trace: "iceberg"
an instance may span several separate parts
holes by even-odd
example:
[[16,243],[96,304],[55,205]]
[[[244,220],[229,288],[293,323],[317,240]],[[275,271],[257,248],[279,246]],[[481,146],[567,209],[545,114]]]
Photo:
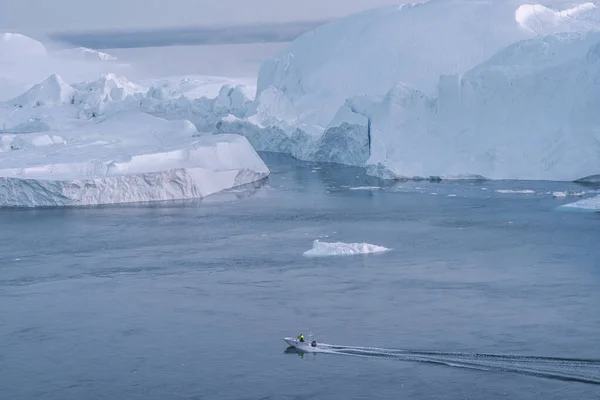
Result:
[[600,32],[553,34],[512,45],[497,54],[489,60],[468,71],[462,76],[445,76],[440,79],[437,97],[429,97],[416,89],[405,86],[396,86],[381,101],[372,105],[370,110],[372,147],[367,167],[375,176],[409,177],[477,175],[492,179],[559,180],[571,181],[600,172],[600,116],[596,111],[600,103]]
[[583,210],[591,211],[600,212],[600,195],[595,197],[580,200],[576,202],[563,205],[561,207],[565,208],[569,208]]
[[318,240],[314,240],[312,249],[303,253],[303,255],[310,257],[337,256],[363,254],[380,253],[392,250],[384,247],[366,243],[354,243],[332,242],[333,243],[321,242]]
[[278,104],[288,103],[284,117],[297,116],[301,122],[326,127],[345,100],[358,95],[381,95],[400,83],[414,87],[428,95],[434,94],[440,75],[461,74],[490,58],[497,52],[514,43],[544,34],[593,30],[600,27],[597,8],[591,2],[573,7],[565,2],[547,2],[559,10],[540,5],[529,5],[519,0],[430,0],[425,2],[377,8],[332,21],[299,37],[286,49],[262,65],[259,72],[257,86],[257,99],[266,91],[276,91],[283,95],[276,99]]
[[503,194],[533,194],[537,193],[533,190],[529,189],[499,189],[495,190],[495,192]]
[[176,99],[183,96],[188,99],[198,99],[203,97],[210,98],[214,98],[220,96],[224,87],[231,88],[237,88],[239,94],[250,100],[254,100],[256,89],[256,80],[248,78],[239,79],[215,76],[195,75],[189,75],[185,76],[178,76],[164,77],[144,80],[141,82],[144,86],[151,87],[160,92],[164,98],[172,99]]
[[[196,199],[234,187],[261,180],[268,176],[269,170],[245,137],[238,135],[201,135],[190,120],[168,120],[122,106],[126,99],[142,95],[144,89],[112,74],[94,82],[73,86],[66,83],[57,75],[53,75],[17,98],[0,105],[0,206],[20,207],[73,206]],[[97,110],[98,114],[89,115],[86,110]],[[113,104],[122,107],[109,108]]]
[[219,132],[244,134],[257,150],[286,152],[301,160],[333,162],[364,167],[370,175],[385,179],[476,179],[575,180],[600,173],[600,86],[600,9],[590,2],[576,4],[557,1],[543,1],[539,4],[526,4],[520,0],[431,0],[423,3],[377,8],[333,21],[301,36],[285,50],[261,66],[255,100],[241,119],[224,118],[217,126]]

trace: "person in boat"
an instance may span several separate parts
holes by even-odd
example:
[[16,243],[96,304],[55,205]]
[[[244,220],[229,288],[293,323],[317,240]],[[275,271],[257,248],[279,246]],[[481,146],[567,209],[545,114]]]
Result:
[[300,342],[304,342],[304,335],[302,334],[301,333],[298,337],[298,338]]

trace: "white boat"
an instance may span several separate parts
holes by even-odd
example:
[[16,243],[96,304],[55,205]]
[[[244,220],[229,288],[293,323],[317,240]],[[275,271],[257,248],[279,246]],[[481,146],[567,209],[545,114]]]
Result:
[[313,338],[312,334],[309,335],[309,340],[301,341],[297,338],[287,337],[283,339],[288,345],[305,352],[316,352],[320,350],[317,343]]

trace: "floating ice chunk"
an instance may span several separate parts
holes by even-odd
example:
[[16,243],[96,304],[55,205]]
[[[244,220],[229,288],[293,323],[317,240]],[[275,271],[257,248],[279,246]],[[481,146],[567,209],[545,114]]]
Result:
[[522,190],[504,189],[497,189],[499,190],[495,190],[495,192],[505,194],[535,194],[535,191],[527,189]]
[[589,198],[577,201],[578,202],[570,203],[560,207],[567,208],[571,208],[585,210],[596,211],[600,211],[600,195],[595,197]]
[[359,187],[350,187],[349,190],[381,190],[384,188],[377,186],[363,186]]
[[334,256],[349,255],[364,254],[386,252],[392,250],[384,247],[366,243],[351,243],[335,242],[329,243],[321,242],[318,240],[313,240],[313,248],[303,253],[306,256],[318,257],[323,256]]

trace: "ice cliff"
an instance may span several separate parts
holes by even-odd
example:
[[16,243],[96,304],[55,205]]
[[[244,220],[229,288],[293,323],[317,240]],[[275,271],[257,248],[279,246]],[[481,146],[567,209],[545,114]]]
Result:
[[243,118],[226,117],[218,125],[219,132],[241,132],[259,150],[288,152],[300,159],[338,162],[368,167],[370,174],[386,178],[439,177],[466,177],[481,176],[494,179],[533,179],[572,180],[600,172],[598,70],[600,11],[593,3],[570,3],[547,1],[537,5],[515,0],[485,1],[453,0],[431,0],[425,3],[378,8],[334,21],[301,36],[284,51],[265,63],[259,73],[256,99]]
[[53,75],[16,98],[0,104],[0,206],[16,206],[20,207],[89,205],[188,199],[199,198],[227,189],[263,179],[269,174],[269,170],[245,138],[239,135],[201,135],[189,120],[172,118],[168,120],[151,115],[141,110],[139,104],[140,99],[148,98],[148,89],[110,73],[93,82],[70,85],[57,75]]

